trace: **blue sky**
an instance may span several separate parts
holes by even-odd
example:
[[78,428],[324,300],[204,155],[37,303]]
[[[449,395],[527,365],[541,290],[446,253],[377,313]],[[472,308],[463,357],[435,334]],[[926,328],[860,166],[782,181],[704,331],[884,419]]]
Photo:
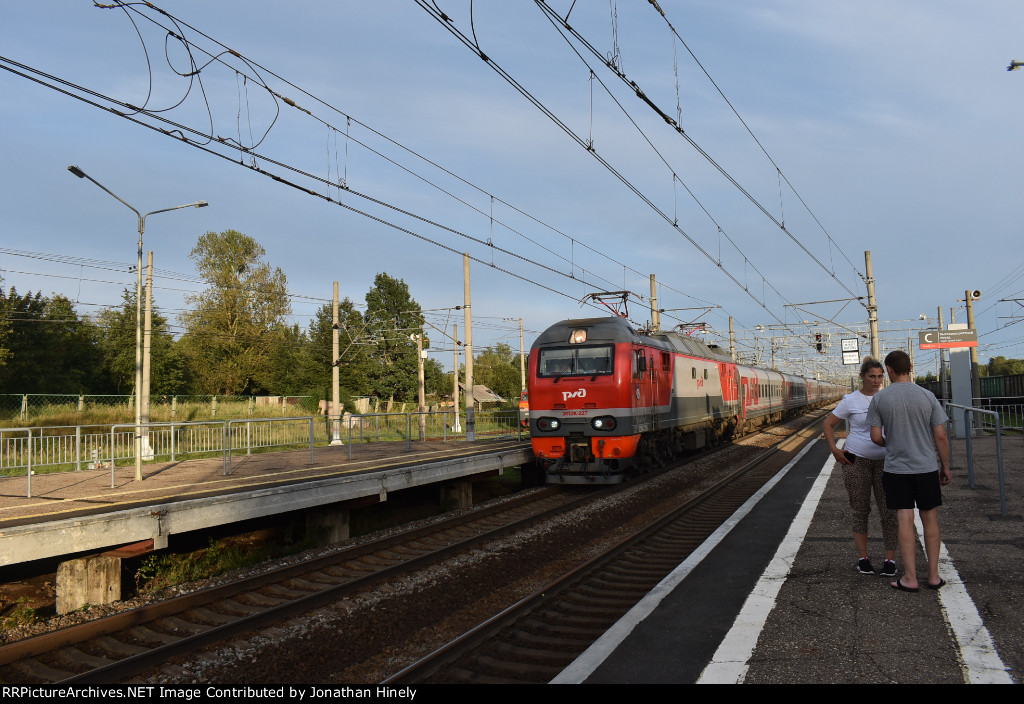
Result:
[[[211,207],[156,215],[147,221],[146,248],[156,253],[156,304],[173,318],[199,285],[188,253],[202,232],[237,229],[257,239],[289,279],[295,321],[305,325],[338,279],[342,294],[360,303],[378,271],[406,280],[423,309],[446,309],[463,303],[461,251],[471,252],[475,344],[518,343],[518,317],[531,334],[560,319],[597,314],[578,301],[589,292],[625,288],[647,296],[649,273],[659,279],[659,305],[670,310],[717,306],[701,318],[717,331],[777,325],[804,336],[829,316],[851,326],[867,319],[862,304],[837,302],[798,310],[788,304],[863,296],[864,251],[871,250],[881,321],[912,321],[955,306],[962,322],[964,290],[982,290],[976,309],[982,356],[1024,357],[1024,327],[1012,324],[1022,306],[998,299],[1024,297],[1019,170],[1023,148],[1024,72],[1006,72],[1010,59],[1024,58],[1024,5],[1010,1],[825,3],[806,0],[707,2],[660,1],[681,42],[648,2],[576,2],[569,23],[637,85],[750,196],[744,194],[594,57],[583,53],[598,80],[534,2],[473,2],[440,0],[436,3],[479,48],[584,141],[592,139],[593,153],[582,147],[411,0],[368,3],[163,0],[159,7],[246,58],[201,64],[200,82],[173,74],[187,65],[183,47],[138,15],[96,7],[88,0],[6,4],[0,23],[0,50],[5,68],[16,62],[133,105],[147,103],[168,120],[255,146],[256,158],[213,143],[216,156],[11,73],[1,70],[0,270],[4,286],[67,294],[84,314],[119,302],[122,288],[133,286],[137,226],[131,211],[65,168],[74,163],[143,212],[206,199]],[[239,161],[283,176],[336,202],[296,190],[239,165]],[[217,45],[190,29],[182,29],[199,56]],[[706,69],[758,140],[754,141],[704,73]],[[462,324],[461,311],[431,315],[437,325]],[[631,319],[646,321],[645,301],[632,301]],[[451,366],[447,346],[435,337],[439,362]],[[260,81],[304,110],[273,100]],[[573,2],[552,0],[547,6],[562,16]],[[685,310],[671,314],[687,321],[701,312]]]

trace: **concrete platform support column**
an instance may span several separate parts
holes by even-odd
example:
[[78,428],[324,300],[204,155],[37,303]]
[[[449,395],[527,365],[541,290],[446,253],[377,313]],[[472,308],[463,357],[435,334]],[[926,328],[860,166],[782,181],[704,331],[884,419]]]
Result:
[[308,512],[306,520],[307,534],[318,536],[318,542],[325,545],[344,541],[350,537],[350,510],[341,508],[326,507],[318,510]]
[[441,487],[441,505],[444,510],[459,509],[468,508],[472,506],[472,482],[467,479],[461,479],[443,483]]
[[59,563],[56,581],[56,609],[58,614],[67,614],[89,604],[96,605],[110,604],[121,599],[122,593],[121,585],[122,565],[122,558],[103,555],[96,555],[67,561]]

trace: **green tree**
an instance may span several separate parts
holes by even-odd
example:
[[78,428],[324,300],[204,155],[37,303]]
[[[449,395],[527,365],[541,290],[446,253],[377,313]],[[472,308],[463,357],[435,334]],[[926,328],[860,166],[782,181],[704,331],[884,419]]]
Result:
[[[0,287],[0,367],[4,366],[11,355],[11,352],[8,346],[11,334],[13,329],[10,302],[2,287]],[[10,293],[14,294],[14,289],[12,288]]]
[[70,393],[91,392],[104,383],[94,373],[97,361],[95,330],[88,320],[78,315],[72,302],[61,294],[45,299],[40,292],[20,295],[12,287],[6,294],[0,289],[0,315],[11,324],[4,345],[7,351],[5,364],[0,367],[0,387],[11,393]]
[[474,356],[474,383],[483,384],[508,401],[518,401],[521,385],[521,378],[519,354],[506,343],[498,343],[495,347],[486,349],[481,354]]
[[[133,393],[135,381],[136,313],[135,291],[124,289],[122,306],[103,308],[97,316],[97,335],[101,369],[109,377],[112,392],[120,394]],[[186,392],[185,361],[168,328],[167,320],[154,304],[152,316],[150,391],[152,396],[180,394]]]
[[987,365],[987,375],[992,376],[1009,375],[1024,374],[1024,359],[1007,358],[1003,356],[997,356],[991,358]]
[[78,315],[72,302],[63,295],[58,294],[47,300],[43,320],[47,344],[43,351],[35,350],[32,355],[39,355],[45,368],[44,379],[39,387],[41,393],[91,393],[102,381],[94,378],[94,371],[98,365],[99,358],[96,345],[95,328],[87,318]]
[[438,398],[451,395],[453,388],[451,375],[445,372],[443,367],[439,361],[428,357],[424,362],[425,392],[427,396],[433,396]]
[[4,366],[0,367],[0,387],[8,393],[35,393],[41,381],[42,371],[37,364],[38,360],[31,353],[33,349],[43,349],[45,332],[41,323],[46,303],[39,291],[33,296],[31,291],[23,295],[18,294],[15,288],[11,287],[8,292],[0,291],[0,309],[3,319],[9,323],[9,329],[4,342],[5,352]]
[[[408,286],[403,280],[393,278],[384,273],[380,273],[375,277],[374,285],[366,295],[367,310],[364,319],[364,339],[372,345],[371,360],[367,370],[368,384],[371,393],[381,398],[392,398],[399,401],[413,401],[417,398],[418,376],[416,355],[417,345],[410,335],[423,333],[423,318],[419,304],[411,297]],[[424,349],[429,345],[425,340]]]
[[[339,302],[339,385],[343,393],[350,395],[371,395],[368,372],[370,361],[370,347],[363,317],[348,297]],[[333,313],[331,304],[326,304],[319,309],[310,324],[311,357],[316,367],[320,380],[318,388],[329,388],[332,382],[333,348]]]
[[305,395],[315,391],[322,382],[321,375],[312,357],[310,337],[297,323],[290,326],[284,326],[276,332],[277,341],[271,349],[268,358],[268,371],[265,387],[272,393],[282,395]]
[[208,232],[200,237],[190,256],[195,262],[199,273],[210,287],[204,292],[186,299],[192,308],[181,315],[185,331],[182,341],[196,390],[202,393],[231,394],[263,393],[271,382],[269,358],[274,346],[284,340],[285,318],[291,312],[285,275],[280,268],[272,268],[264,261],[265,251],[255,240],[232,229],[220,233]]

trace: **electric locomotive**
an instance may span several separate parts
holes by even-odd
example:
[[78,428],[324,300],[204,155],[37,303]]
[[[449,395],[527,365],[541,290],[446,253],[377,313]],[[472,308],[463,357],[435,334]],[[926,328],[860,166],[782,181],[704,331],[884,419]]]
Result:
[[774,371],[739,365],[717,348],[678,332],[637,332],[624,317],[615,316],[562,321],[548,328],[532,345],[529,362],[530,432],[534,454],[545,467],[548,483],[617,483],[642,466],[663,464],[687,450],[701,449],[760,425],[777,420],[794,411],[835,398],[839,387]]

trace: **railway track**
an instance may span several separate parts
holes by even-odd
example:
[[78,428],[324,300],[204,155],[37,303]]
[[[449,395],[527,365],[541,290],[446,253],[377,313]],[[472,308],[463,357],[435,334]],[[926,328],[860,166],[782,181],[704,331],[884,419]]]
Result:
[[[385,680],[384,684],[417,683],[547,683],[564,669],[670,573],[780,468],[770,453],[744,465],[697,496],[590,561],[548,583],[513,606],[452,641],[402,671]],[[809,434],[810,424],[796,435],[805,439]],[[787,438],[777,443],[776,448],[793,441]]]
[[167,659],[194,652],[209,644],[231,638],[342,599],[363,588],[461,552],[594,500],[601,492],[585,494],[552,487],[519,498],[370,543],[264,573],[0,647],[0,682],[56,682],[74,684],[119,682],[157,667]]
[[[326,605],[352,602],[352,596],[378,588],[390,589],[404,575],[438,565],[456,555],[470,555],[469,562],[476,560],[486,542],[496,546],[505,537],[519,538],[534,525],[550,526],[554,518],[627,489],[638,489],[643,483],[634,482],[601,490],[554,487],[364,545],[76,626],[0,647],[0,683],[109,683],[152,678],[169,659],[204,661],[210,649],[241,642],[255,634],[274,633],[282,623]],[[523,643],[533,641],[540,650],[524,657],[541,668],[525,676],[520,665],[501,664],[496,671],[453,676],[450,681],[544,681],[555,667],[543,646],[566,652],[582,651],[612,622],[680,561],[685,548],[677,548],[650,562],[623,563],[625,567],[603,568],[605,585],[602,592],[601,579],[587,587],[581,603],[568,608],[579,613],[580,623],[571,626],[563,613],[547,625],[531,625],[509,644],[497,648],[522,653]],[[515,609],[547,601],[562,586],[549,585]],[[709,533],[732,511],[722,508],[720,517],[708,512],[702,519]],[[518,561],[496,576],[495,586],[517,579]],[[341,659],[326,642],[318,643],[325,659],[335,663]],[[236,682],[256,673],[247,669],[223,675]],[[423,681],[428,675],[410,672],[397,681]],[[310,669],[306,681],[324,681],[322,672]],[[601,612],[603,620],[591,620],[586,604]],[[690,538],[690,550],[704,539],[698,534]],[[402,635],[393,635],[386,643],[398,646]],[[293,673],[299,668],[293,663],[279,666]],[[499,661],[503,658],[487,654],[482,662]],[[280,670],[271,669],[266,676],[280,678]],[[394,618],[379,612],[369,618]],[[493,620],[491,631],[504,619]],[[593,508],[578,514],[590,516]],[[591,560],[590,571],[599,563]]]

